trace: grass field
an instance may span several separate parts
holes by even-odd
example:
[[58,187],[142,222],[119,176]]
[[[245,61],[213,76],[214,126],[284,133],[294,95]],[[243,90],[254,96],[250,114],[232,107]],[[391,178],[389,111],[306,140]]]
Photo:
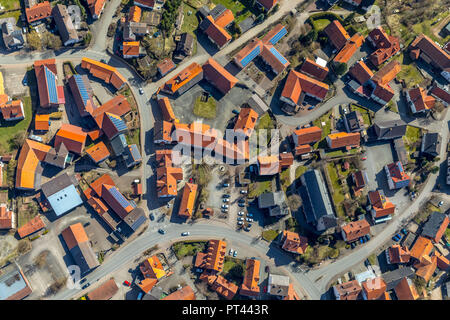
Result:
[[4,8],[0,11],[5,11],[9,10],[20,9],[20,1],[18,0],[1,0],[0,3],[0,5]]
[[373,125],[370,119],[370,113],[372,113],[372,118],[374,115],[372,111],[368,111],[367,109],[359,107],[359,106],[353,104],[352,103],[351,108],[353,111],[357,111],[362,115],[364,123],[369,126]]
[[[323,139],[330,134],[331,130],[331,121],[329,117],[331,113],[331,111],[323,115],[319,118],[313,121],[313,125],[318,127],[322,129],[322,140],[318,142],[315,143],[313,147],[315,149],[317,149],[320,143]],[[322,122],[326,124],[322,125]]]
[[303,166],[299,166],[296,168],[295,175],[295,179],[299,179],[308,169],[307,167]]
[[178,259],[180,259],[186,256],[192,256],[196,254],[198,252],[204,251],[206,247],[206,242],[191,242],[185,241],[187,242],[180,242],[176,243],[173,245],[173,249]]
[[225,257],[224,267],[223,268],[222,275],[228,280],[238,285],[240,285],[242,282],[245,270],[245,264],[244,260],[229,257]]
[[216,116],[216,102],[214,98],[210,97],[209,98],[207,102],[200,101],[202,97],[198,97],[195,102],[193,112],[196,116],[208,119],[214,119]]
[[[221,4],[232,11],[235,18],[235,22],[239,24],[241,22],[250,16],[253,13],[249,10],[253,8],[248,8],[241,2],[237,0],[213,0],[213,1],[217,6],[217,4]],[[257,11],[253,9],[256,16],[259,15]]]
[[248,196],[249,198],[253,198],[257,197],[263,193],[266,192],[271,192],[272,190],[272,182],[270,179],[269,181],[257,182],[251,183],[249,186],[249,192]]
[[397,76],[398,81],[404,80],[408,88],[418,85],[424,81],[424,78],[411,60],[408,55],[403,55],[403,53],[393,58],[401,63],[401,70]]
[[329,152],[326,152],[325,155],[330,158],[332,158],[337,157],[351,155],[356,154],[360,151],[356,148],[354,148],[349,151],[337,150]]
[[193,32],[197,29],[199,22],[198,18],[196,14],[197,9],[193,7],[186,3],[184,3],[183,6],[184,18],[183,23],[181,28],[181,32],[184,33],[186,32],[189,33],[195,37],[196,37],[195,32]]
[[14,137],[17,133],[22,132],[26,132],[31,122],[32,116],[31,97],[28,96],[19,98],[22,100],[25,114],[25,119],[19,121],[13,122],[10,124],[2,120],[0,130],[0,150],[3,154],[3,152],[11,152],[11,146],[9,140]]
[[330,22],[330,20],[326,19],[319,19],[314,21],[316,27],[319,32],[323,30]]
[[285,192],[287,188],[291,185],[290,176],[290,168],[288,168],[284,170],[280,173],[280,179],[282,186],[282,187]]
[[345,215],[344,211],[341,204],[345,199],[345,195],[344,195],[342,187],[338,182],[338,175],[337,170],[333,162],[331,162],[327,164],[327,169],[332,185],[333,190],[332,197],[337,211],[337,215],[340,217],[344,217]]
[[262,234],[263,239],[264,239],[270,242],[274,240],[275,240],[278,235],[278,232],[275,230],[271,229],[269,230],[263,231]]

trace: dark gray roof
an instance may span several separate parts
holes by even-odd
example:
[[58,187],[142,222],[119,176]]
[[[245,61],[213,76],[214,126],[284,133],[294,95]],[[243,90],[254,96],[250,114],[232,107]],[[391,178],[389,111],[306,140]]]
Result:
[[270,208],[270,207],[275,205],[275,197],[273,192],[268,192],[261,194],[258,198],[258,207],[261,209],[266,208]]
[[386,287],[386,291],[389,291],[394,289],[397,285],[403,278],[407,277],[411,278],[415,273],[415,270],[411,267],[403,267],[398,269],[388,272],[382,274],[382,277],[386,283],[387,289]]
[[404,136],[406,132],[407,125],[404,121],[399,119],[400,120],[392,120],[388,121],[376,122],[374,125],[374,129],[378,139],[392,139]]
[[83,274],[92,269],[99,266],[99,262],[95,254],[89,244],[89,240],[84,242],[80,243],[71,249],[70,253],[73,258],[75,262],[80,268],[81,274]]
[[66,159],[69,153],[64,143],[61,143],[60,145],[55,148],[51,148],[45,157],[44,162],[51,165],[64,169],[65,167]]
[[176,48],[175,54],[177,55],[188,56],[192,54],[192,52],[194,44],[195,39],[194,38],[191,34],[187,33],[183,33],[179,42],[177,43]]
[[2,24],[2,35],[4,44],[7,49],[14,49],[23,47],[24,41],[24,39],[21,30],[15,28],[11,22],[6,22]]
[[198,13],[202,19],[204,19],[210,14],[210,10],[209,10],[208,6],[202,6],[198,11]]
[[146,218],[144,210],[141,208],[134,208],[124,219],[125,223],[134,231],[135,231],[145,222],[147,218]]
[[78,35],[74,26],[73,25],[70,15],[68,14],[67,7],[61,4],[57,4],[52,11],[52,15],[54,19],[60,35],[62,39],[63,43],[64,43],[70,40],[74,40],[79,41]]
[[49,181],[42,185],[42,191],[45,196],[47,198],[56,193],[66,188],[71,185],[76,185],[76,181],[75,181],[66,173],[63,174]]
[[439,229],[447,216],[445,213],[443,213],[435,211],[436,212],[432,212],[427,221],[424,225],[422,231],[422,236],[428,237],[434,239]]
[[301,177],[302,186],[300,194],[301,195],[304,208],[303,208],[308,223],[316,225],[319,219],[328,215],[335,218],[329,195],[324,181],[319,171],[317,170],[308,170]]
[[256,94],[253,94],[247,102],[247,104],[261,116],[263,114],[269,110],[269,108],[265,102],[255,93]]
[[125,151],[125,149],[128,145],[124,134],[119,134],[119,135],[113,138],[110,142],[110,144],[115,155],[118,156],[122,155]]
[[422,153],[432,156],[438,156],[440,152],[441,140],[441,136],[437,133],[425,133],[422,139],[421,150]]
[[403,139],[401,138],[397,138],[393,140],[396,159],[394,160],[399,161],[404,165],[406,165],[408,162],[407,152],[406,151]]
[[198,28],[202,31],[204,31],[211,25],[211,21],[208,19],[203,19],[200,23]]
[[350,132],[355,132],[360,131],[364,129],[363,122],[361,114],[357,111],[353,111],[344,115],[344,119],[347,131]]
[[227,8],[221,4],[217,4],[210,12],[210,14],[213,18],[215,21]]
[[133,145],[130,145],[125,148],[125,152],[123,153],[123,157],[125,161],[128,168],[141,162],[142,160],[142,158],[136,144],[131,144]]

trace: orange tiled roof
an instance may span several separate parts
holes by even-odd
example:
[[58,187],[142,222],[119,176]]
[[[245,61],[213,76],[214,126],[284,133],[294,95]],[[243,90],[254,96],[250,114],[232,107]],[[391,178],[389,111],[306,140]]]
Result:
[[203,71],[202,67],[197,63],[194,62],[172,78],[165,83],[164,88],[167,91],[173,94],[175,93],[183,86],[202,73]]
[[434,254],[431,258],[429,255],[423,255],[418,262],[417,262],[413,265],[416,270],[416,275],[422,278],[427,282],[430,280],[435,271],[437,267],[437,258]]
[[299,296],[295,290],[292,283],[289,284],[287,295],[281,300],[301,300]]
[[24,225],[17,230],[18,233],[21,239],[45,227],[45,224],[40,217],[41,216],[37,216],[30,220]]
[[144,292],[148,294],[157,282],[159,280],[152,278],[146,278],[141,281],[141,282],[137,284],[141,289]]
[[158,104],[161,109],[161,111],[163,115],[163,119],[166,121],[171,122],[175,120],[175,116],[171,105],[169,99],[166,97],[164,97],[158,100]]
[[13,226],[13,212],[7,209],[7,207],[3,205],[1,205],[0,208],[0,229],[11,229]]
[[246,264],[243,282],[240,290],[240,294],[246,296],[258,296],[260,291],[258,284],[260,279],[259,272],[260,274],[260,261],[255,259],[247,259]]
[[197,190],[198,186],[196,184],[186,183],[183,192],[178,213],[178,215],[184,217],[184,218],[188,218],[192,217],[194,206]]
[[87,202],[99,215],[103,215],[104,213],[108,211],[108,207],[106,205],[102,200],[95,196],[91,196],[93,197],[89,197]]
[[32,23],[36,21],[50,17],[52,13],[52,9],[49,1],[46,1],[39,3],[30,8],[25,8],[25,11],[28,23]]
[[388,198],[383,195],[377,190],[375,191],[370,191],[368,194],[369,200],[376,214],[375,213],[376,218],[379,218],[387,215],[392,214],[395,212],[395,205],[391,202],[390,202]]
[[25,116],[23,112],[23,105],[21,100],[13,100],[0,105],[0,110],[5,121],[6,120],[23,119]]
[[362,45],[364,41],[364,37],[363,37],[358,33],[357,33],[351,37],[346,43],[339,53],[335,56],[334,61],[334,62],[341,63],[347,63],[350,59]]
[[296,146],[298,145],[302,145],[314,143],[320,140],[322,136],[322,129],[316,126],[311,126],[313,127],[304,128],[295,130],[292,137]]
[[291,70],[286,80],[281,96],[286,98],[297,104],[302,93],[303,92],[323,100],[326,96],[329,89],[328,85],[324,83],[309,77],[301,73]]
[[408,92],[410,98],[412,103],[414,104],[417,113],[418,112],[424,110],[428,110],[433,108],[435,104],[436,100],[435,98],[431,96],[426,94],[426,90],[420,87],[415,87],[417,88],[410,89]]
[[239,289],[238,286],[222,277],[222,276],[218,275],[214,282],[211,286],[211,289],[215,291],[219,294],[226,298],[227,300],[231,300],[235,295]]
[[291,166],[292,165],[294,161],[294,157],[292,153],[290,152],[283,152],[279,154],[279,163],[281,167],[282,170],[287,168]]
[[407,247],[403,247],[397,244],[396,244],[389,248],[388,247],[388,252],[390,263],[405,263],[409,262],[411,256],[410,252]]
[[372,77],[372,81],[379,85],[384,86],[388,85],[396,76],[401,70],[401,66],[399,62],[396,60],[392,60],[384,66]]
[[205,31],[204,31],[207,36],[220,48],[227,44],[232,38],[230,34],[222,27],[215,23],[212,17],[210,15],[206,17],[210,22],[209,26],[207,27]]
[[363,218],[363,220],[354,221],[347,224],[342,227],[342,231],[345,235],[346,237],[346,241],[350,242],[358,239],[370,233],[370,226],[367,220]]
[[69,250],[81,243],[88,241],[89,241],[89,239],[81,223],[78,223],[71,225],[62,231],[61,234]]
[[165,58],[164,60],[157,64],[157,67],[162,76],[166,74],[175,68],[176,68],[176,66],[174,62],[169,58]]
[[227,242],[220,240],[210,240],[208,244],[207,254],[205,264],[205,268],[219,272],[223,270],[224,259],[226,254],[226,250]]
[[86,148],[86,152],[91,158],[95,163],[97,163],[109,157],[110,153],[106,146],[101,140],[100,142],[91,147],[87,149]]
[[174,292],[163,298],[162,300],[196,300],[195,294],[191,287],[190,286],[186,286]]
[[237,82],[238,84],[238,79],[232,75],[214,59],[210,58],[203,66],[203,70],[205,79],[211,83],[221,92],[225,94],[234,87]]
[[142,12],[141,8],[135,5],[131,7],[129,11],[128,20],[134,22],[140,22],[141,16],[141,12]]
[[327,139],[329,146],[332,149],[340,148],[350,146],[359,146],[360,144],[360,134],[359,132],[351,133],[344,132],[340,132],[336,133],[328,134]]
[[343,48],[350,36],[338,20],[334,20],[328,25],[323,30],[327,35],[334,47],[339,50],[339,49]]
[[383,278],[379,277],[376,278],[370,279],[369,279],[363,282],[362,283],[362,288],[367,300],[373,300],[384,299],[384,294],[386,293],[386,289],[387,287],[385,282]]
[[368,38],[377,49],[369,56],[370,61],[376,66],[377,66],[383,63],[398,52],[400,50],[400,46],[399,39],[395,37],[387,35],[387,34],[382,27],[378,27],[369,32]]
[[282,244],[282,249],[291,252],[298,254],[304,254],[308,246],[308,240],[306,237],[300,236],[297,233],[286,230],[283,231]]
[[304,145],[299,145],[295,147],[295,155],[297,156],[308,153],[312,151],[312,147],[310,145],[306,144]]
[[238,118],[235,124],[234,129],[235,131],[242,130],[242,131],[246,136],[250,136],[252,133],[256,124],[256,122],[258,118],[258,113],[251,108],[241,108]]
[[35,130],[46,131],[50,130],[49,129],[49,115],[47,114],[37,114],[35,117]]
[[357,299],[359,295],[362,291],[362,289],[360,285],[357,280],[353,280],[344,283],[335,285],[334,288],[338,293],[339,295],[339,300],[357,300]]
[[158,280],[166,275],[166,273],[161,262],[157,256],[155,255],[154,255],[142,262],[140,266],[140,270],[144,278],[151,278],[156,279]]
[[110,175],[109,175],[105,173],[100,177],[94,181],[90,184],[90,188],[101,198],[102,198],[102,190],[103,190],[102,186],[104,185],[115,186],[115,184]]
[[116,68],[95,60],[84,57],[82,59],[81,67],[88,70],[91,75],[113,85],[117,90],[121,88],[126,81],[126,79],[118,72]]
[[435,254],[437,261],[437,265],[440,269],[444,270],[448,270],[450,266],[450,262],[449,259],[448,259],[437,251],[436,249],[434,254]]
[[216,18],[214,22],[219,26],[223,28],[227,27],[230,23],[234,21],[234,16],[231,10],[230,9],[226,9],[221,15]]
[[424,53],[429,59],[431,63],[443,70],[450,68],[450,55],[446,52],[438,45],[431,39],[427,35],[422,34],[417,36],[415,40],[411,43],[410,47],[413,52],[413,58],[418,58],[421,53]]
[[123,45],[123,55],[126,56],[139,56],[140,48],[140,42],[138,41],[133,41],[125,42],[124,40]]
[[413,257],[418,260],[419,260],[424,256],[426,256],[430,254],[432,249],[433,249],[433,244],[431,240],[422,236],[419,236],[411,249],[411,257]]
[[266,10],[270,10],[273,6],[274,7],[278,0],[257,0],[258,3],[263,6]]
[[52,147],[29,139],[26,139],[23,145],[18,158],[17,165],[17,169],[15,183],[16,188],[25,189],[34,189],[38,187],[36,179],[36,175],[40,173],[36,171],[39,170],[40,162],[43,161],[46,155]]
[[256,39],[251,40],[246,46],[237,53],[234,59],[234,60],[239,62],[239,63],[252,52],[255,48],[259,46],[260,47],[259,52],[262,52],[262,48],[263,44],[261,40],[258,38],[254,38]]
[[54,144],[57,148],[62,142],[66,146],[69,151],[74,153],[81,154],[82,151],[85,145],[86,139],[88,134],[82,130],[82,128],[69,124],[62,124],[60,128],[55,136],[55,140]]
[[177,182],[183,178],[183,172],[182,168],[178,168],[170,166],[164,166],[162,167],[158,167],[156,171],[157,175],[157,182],[156,180],[157,187],[158,197],[173,196],[177,196]]
[[419,294],[418,294],[415,286],[411,280],[411,279],[405,277],[400,281],[394,289],[397,296],[398,300],[416,300],[419,298]]
[[286,58],[284,62],[278,57],[283,55],[271,44],[269,42],[268,44],[264,44],[263,47],[260,57],[271,67],[274,72],[278,74],[285,70],[290,64],[290,63]]
[[280,171],[279,158],[276,154],[271,156],[258,156],[257,158],[259,171],[259,175],[272,175],[276,174]]
[[108,300],[112,298],[118,291],[119,289],[114,279],[110,279],[99,286],[95,289],[93,290],[87,295],[89,300]]

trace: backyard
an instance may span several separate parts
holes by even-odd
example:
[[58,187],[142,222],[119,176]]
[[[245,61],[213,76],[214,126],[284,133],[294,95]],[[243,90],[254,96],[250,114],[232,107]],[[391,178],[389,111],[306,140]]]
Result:
[[249,198],[253,198],[257,197],[263,193],[272,191],[272,180],[267,180],[269,181],[256,182],[250,183],[248,188],[249,190],[248,196]]
[[269,229],[270,230],[263,231],[262,234],[262,238],[269,242],[270,242],[276,239],[278,235],[278,234],[277,230]]
[[425,80],[415,65],[410,59],[409,55],[404,56],[403,53],[393,58],[401,63],[401,70],[397,76],[397,78],[399,81],[403,80],[408,88],[421,84]]
[[371,118],[375,117],[373,111],[371,111],[365,108],[352,104],[351,107],[352,111],[357,111],[362,115],[363,119],[365,125],[369,126],[373,125],[372,124]]
[[403,138],[405,145],[405,147],[408,153],[408,157],[411,161],[411,157],[413,153],[417,151],[418,147],[419,147],[418,142],[422,135],[422,130],[419,128],[412,126],[407,126],[406,133],[404,137]]
[[213,97],[209,96],[207,99],[203,94],[196,99],[193,110],[194,115],[204,118],[209,119],[214,119],[216,116],[216,101]]
[[7,153],[11,152],[16,148],[11,141],[18,133],[26,132],[32,120],[32,116],[31,97],[27,96],[18,98],[22,100],[25,114],[25,119],[18,121],[14,121],[11,123],[6,122],[3,120],[1,121],[0,134],[0,153]]
[[313,121],[313,125],[318,127],[322,129],[322,140],[315,143],[313,147],[313,149],[317,149],[319,145],[322,145],[321,142],[326,140],[324,139],[330,134],[331,130],[331,118],[330,120],[331,111],[329,111],[329,112],[323,115],[319,118]]
[[182,34],[183,33],[187,32],[196,37],[195,32],[198,26],[199,22],[196,12],[197,10],[193,7],[186,3],[184,3],[183,6],[184,17],[183,22],[181,29]]
[[305,166],[299,166],[296,168],[295,175],[295,179],[298,179],[309,169]]
[[332,197],[334,202],[338,217],[345,217],[345,213],[343,209],[342,203],[346,198],[345,193],[346,193],[343,187],[344,183],[346,184],[345,180],[350,172],[348,170],[345,172],[341,171],[339,172],[343,177],[344,182],[343,183],[339,183],[338,165],[333,162],[329,162],[327,165],[327,170],[332,186]]
[[245,264],[244,260],[229,257],[225,257],[225,260],[222,273],[223,277],[232,282],[238,285],[241,285],[243,280],[244,272],[245,268]]
[[180,242],[173,244],[172,248],[176,255],[178,259],[181,259],[186,256],[194,256],[196,253],[204,251],[206,247],[207,242],[197,241],[187,241],[183,242]]
[[249,8],[244,5],[241,1],[233,0],[213,0],[213,3],[217,5],[217,4],[221,4],[227,8],[231,10],[235,18],[235,22],[238,24],[247,18],[252,15],[252,10],[256,17],[260,13],[256,10],[256,6],[253,8]]

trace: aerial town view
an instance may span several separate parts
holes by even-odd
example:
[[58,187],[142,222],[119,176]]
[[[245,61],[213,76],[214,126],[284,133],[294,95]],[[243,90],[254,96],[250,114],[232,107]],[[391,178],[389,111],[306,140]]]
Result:
[[[402,300],[450,300],[450,114],[450,0],[0,0],[0,300],[220,300],[223,304],[244,303],[263,308],[276,300]],[[182,302],[191,307],[185,312],[195,316],[194,302]]]

